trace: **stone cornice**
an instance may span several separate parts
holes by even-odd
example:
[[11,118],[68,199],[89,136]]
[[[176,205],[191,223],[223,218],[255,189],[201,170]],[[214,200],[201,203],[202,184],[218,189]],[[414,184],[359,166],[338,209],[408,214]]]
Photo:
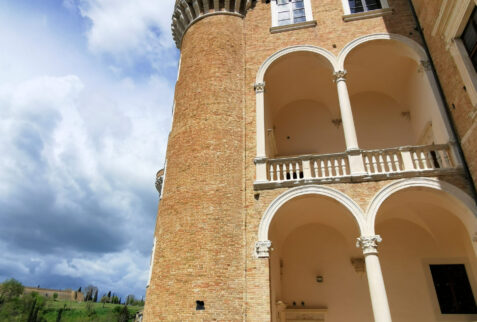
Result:
[[174,11],[172,18],[172,32],[174,40],[176,43],[177,48],[181,48],[182,40],[189,27],[196,22],[209,16],[222,14],[229,15],[235,15],[243,17],[252,4],[256,0],[225,0],[221,1],[217,0],[176,0]]

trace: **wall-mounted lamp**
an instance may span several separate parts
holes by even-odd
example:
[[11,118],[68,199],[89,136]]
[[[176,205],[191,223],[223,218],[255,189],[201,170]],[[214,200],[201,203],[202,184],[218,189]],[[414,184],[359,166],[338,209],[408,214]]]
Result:
[[331,121],[333,124],[334,125],[338,128],[340,127],[342,123],[342,119],[340,118],[336,119],[334,119]]
[[316,276],[316,282],[319,283],[323,283],[323,276]]

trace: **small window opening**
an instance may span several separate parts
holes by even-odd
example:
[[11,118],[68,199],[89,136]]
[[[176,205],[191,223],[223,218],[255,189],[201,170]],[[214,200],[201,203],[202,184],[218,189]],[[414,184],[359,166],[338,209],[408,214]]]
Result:
[[452,264],[450,265],[430,265],[431,272],[440,308],[442,314],[477,314],[477,308],[474,296],[472,291],[464,264]]
[[205,310],[205,302],[203,301],[197,300],[196,303],[196,310]]

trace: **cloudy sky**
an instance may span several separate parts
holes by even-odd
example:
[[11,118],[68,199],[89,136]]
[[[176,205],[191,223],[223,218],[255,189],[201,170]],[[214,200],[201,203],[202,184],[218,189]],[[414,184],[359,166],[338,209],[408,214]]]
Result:
[[156,0],[0,0],[0,281],[13,277],[28,285],[56,288],[76,288],[90,284],[98,286],[101,294],[111,290],[123,296],[129,294],[144,295],[148,272],[158,198],[154,185],[155,173],[163,166],[167,137],[170,128],[173,91],[177,70],[178,53],[170,34],[170,20],[174,1]]

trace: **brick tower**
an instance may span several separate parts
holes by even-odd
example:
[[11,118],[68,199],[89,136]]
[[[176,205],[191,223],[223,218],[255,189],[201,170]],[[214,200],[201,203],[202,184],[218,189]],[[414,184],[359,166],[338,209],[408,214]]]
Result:
[[[477,225],[473,183],[453,120],[449,117],[448,102],[442,91],[410,0],[177,0],[172,19],[172,32],[181,56],[175,94],[173,121],[168,143],[165,170],[158,174],[158,187],[161,193],[144,315],[144,321],[288,321],[312,320],[331,322],[396,321],[430,322],[454,313],[469,319],[477,318],[473,289],[477,290],[477,267],[475,237]],[[459,284],[458,301],[454,303],[445,296],[449,291],[438,286]],[[426,0],[414,0],[420,9]]]

